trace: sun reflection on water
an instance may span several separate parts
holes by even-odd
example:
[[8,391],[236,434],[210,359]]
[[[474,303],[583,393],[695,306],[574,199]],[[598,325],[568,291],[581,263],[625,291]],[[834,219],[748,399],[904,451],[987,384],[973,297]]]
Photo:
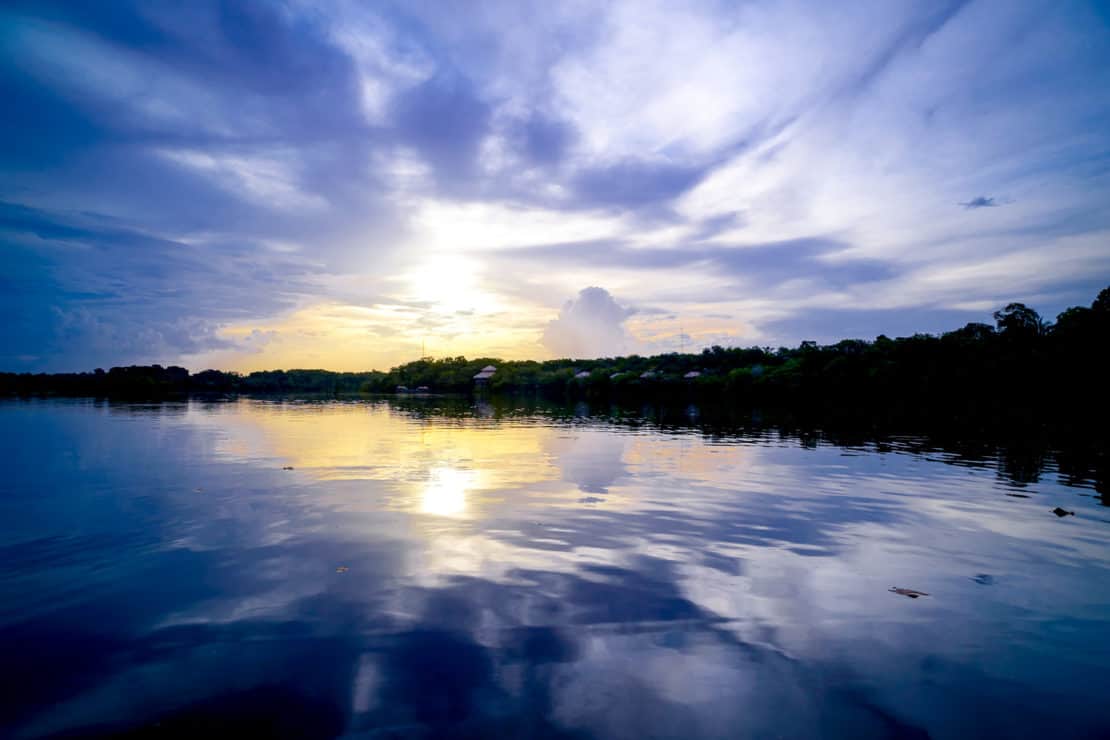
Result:
[[442,466],[429,470],[429,478],[423,489],[421,510],[425,513],[440,516],[459,516],[465,514],[467,502],[467,492],[474,484],[476,477],[475,471]]

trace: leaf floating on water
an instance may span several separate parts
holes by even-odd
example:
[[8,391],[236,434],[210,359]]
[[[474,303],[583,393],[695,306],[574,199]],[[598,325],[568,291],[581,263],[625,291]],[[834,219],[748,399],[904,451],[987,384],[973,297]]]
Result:
[[1058,506],[1051,511],[1058,517],[1070,516],[1074,516],[1076,512],[1066,510]]
[[929,596],[928,593],[916,590],[892,586],[888,591],[915,599],[924,596]]

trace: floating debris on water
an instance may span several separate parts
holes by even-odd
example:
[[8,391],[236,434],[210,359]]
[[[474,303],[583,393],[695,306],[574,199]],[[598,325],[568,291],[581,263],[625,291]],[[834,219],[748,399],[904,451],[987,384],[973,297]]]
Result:
[[1066,510],[1058,506],[1051,511],[1058,517],[1070,516],[1074,516],[1076,512],[1072,511]]
[[915,599],[924,596],[929,596],[928,593],[916,590],[892,586],[888,591]]

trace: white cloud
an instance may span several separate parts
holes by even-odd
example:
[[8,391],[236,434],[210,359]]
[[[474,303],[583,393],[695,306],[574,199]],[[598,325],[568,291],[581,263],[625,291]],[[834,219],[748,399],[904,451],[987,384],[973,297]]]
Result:
[[[869,3],[852,8],[796,3],[754,3],[730,7],[724,11],[686,3],[633,1],[614,4],[602,30],[602,40],[586,55],[567,57],[554,69],[555,84],[569,115],[583,130],[590,153],[607,158],[663,152],[707,155],[750,134],[755,128],[781,124],[841,87],[891,41],[915,15],[907,3]],[[842,53],[849,44],[852,54]]]
[[531,207],[517,207],[496,203],[427,200],[413,204],[411,244],[418,248],[428,250],[453,249],[463,251],[545,245],[613,237],[625,232],[628,227],[620,216],[599,213],[567,212]]
[[[58,264],[43,270],[44,284],[63,276],[53,302],[83,306],[91,293],[126,296],[128,322],[169,313],[234,330],[308,320],[289,313],[322,305],[427,304],[407,322],[380,320],[374,325],[403,348],[382,363],[406,358],[431,323],[460,347],[515,345],[521,355],[535,355],[537,335],[554,354],[600,355],[665,344],[683,328],[696,339],[770,336],[784,320],[802,332],[824,311],[988,310],[993,303],[1049,296],[1048,314],[1109,270],[1105,119],[1110,111],[1110,49],[1100,21],[1085,6],[978,1],[964,5],[943,24],[943,7],[904,0],[864,0],[849,7],[798,0],[689,4],[656,0],[619,0],[613,3],[489,3],[458,14],[418,4],[387,8],[339,0],[323,9],[299,0],[254,18],[257,48],[227,37],[215,10],[197,2],[178,12],[146,7],[136,29],[149,21],[165,32],[167,47],[140,43],[58,13],[3,12],[0,35],[12,51],[2,70],[35,92],[13,104],[14,150],[28,160],[0,177],[3,198],[69,225],[73,214],[87,214],[96,232],[24,228],[20,240]],[[547,326],[561,302],[584,285],[602,285],[638,305],[655,305],[677,315],[672,327],[629,316],[605,291],[581,295]],[[453,93],[400,126],[397,101],[441,95],[440,79]],[[145,264],[146,239],[190,245]],[[757,246],[753,260],[707,253]],[[957,204],[992,197],[1000,207],[966,210]],[[698,320],[711,313],[735,315],[735,323]],[[528,263],[520,249],[549,247]],[[112,303],[87,303],[111,319]],[[46,348],[27,345],[19,354],[44,355]],[[112,259],[87,257],[108,244]],[[803,240],[829,248],[797,249]],[[72,325],[93,337],[95,325]]]
[[296,170],[297,158],[292,152],[273,152],[266,155],[226,155],[179,149],[166,149],[159,152],[163,157],[188,168],[211,176],[226,190],[264,205],[304,209],[321,209],[327,207],[327,201],[318,194],[307,192],[300,187]]
[[566,303],[557,318],[551,321],[544,331],[541,342],[552,355],[558,357],[587,358],[619,355],[626,352],[629,339],[624,327],[625,322],[632,312],[618,304],[605,289],[598,287],[589,287],[582,290],[576,298]]

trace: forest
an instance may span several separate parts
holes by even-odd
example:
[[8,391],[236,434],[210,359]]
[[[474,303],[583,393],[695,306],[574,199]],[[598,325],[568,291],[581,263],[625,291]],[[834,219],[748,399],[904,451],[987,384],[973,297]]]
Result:
[[[996,412],[1098,415],[1109,410],[1106,378],[1110,378],[1110,288],[1105,288],[1089,306],[1068,308],[1050,322],[1025,304],[1012,303],[994,313],[995,324],[975,323],[939,335],[923,334],[897,338],[847,339],[828,346],[806,341],[793,348],[712,346],[700,352],[578,360],[505,361],[492,357],[424,358],[383,371],[335,372],[319,369],[272,370],[241,374],[210,369],[193,374],[183,367],[135,366],[66,374],[0,374],[0,394],[159,398],[188,394],[313,394],[328,395],[406,393],[530,393],[588,399],[682,400],[752,406],[924,409],[954,413]],[[475,375],[491,364],[497,369],[487,380],[475,381]]]

